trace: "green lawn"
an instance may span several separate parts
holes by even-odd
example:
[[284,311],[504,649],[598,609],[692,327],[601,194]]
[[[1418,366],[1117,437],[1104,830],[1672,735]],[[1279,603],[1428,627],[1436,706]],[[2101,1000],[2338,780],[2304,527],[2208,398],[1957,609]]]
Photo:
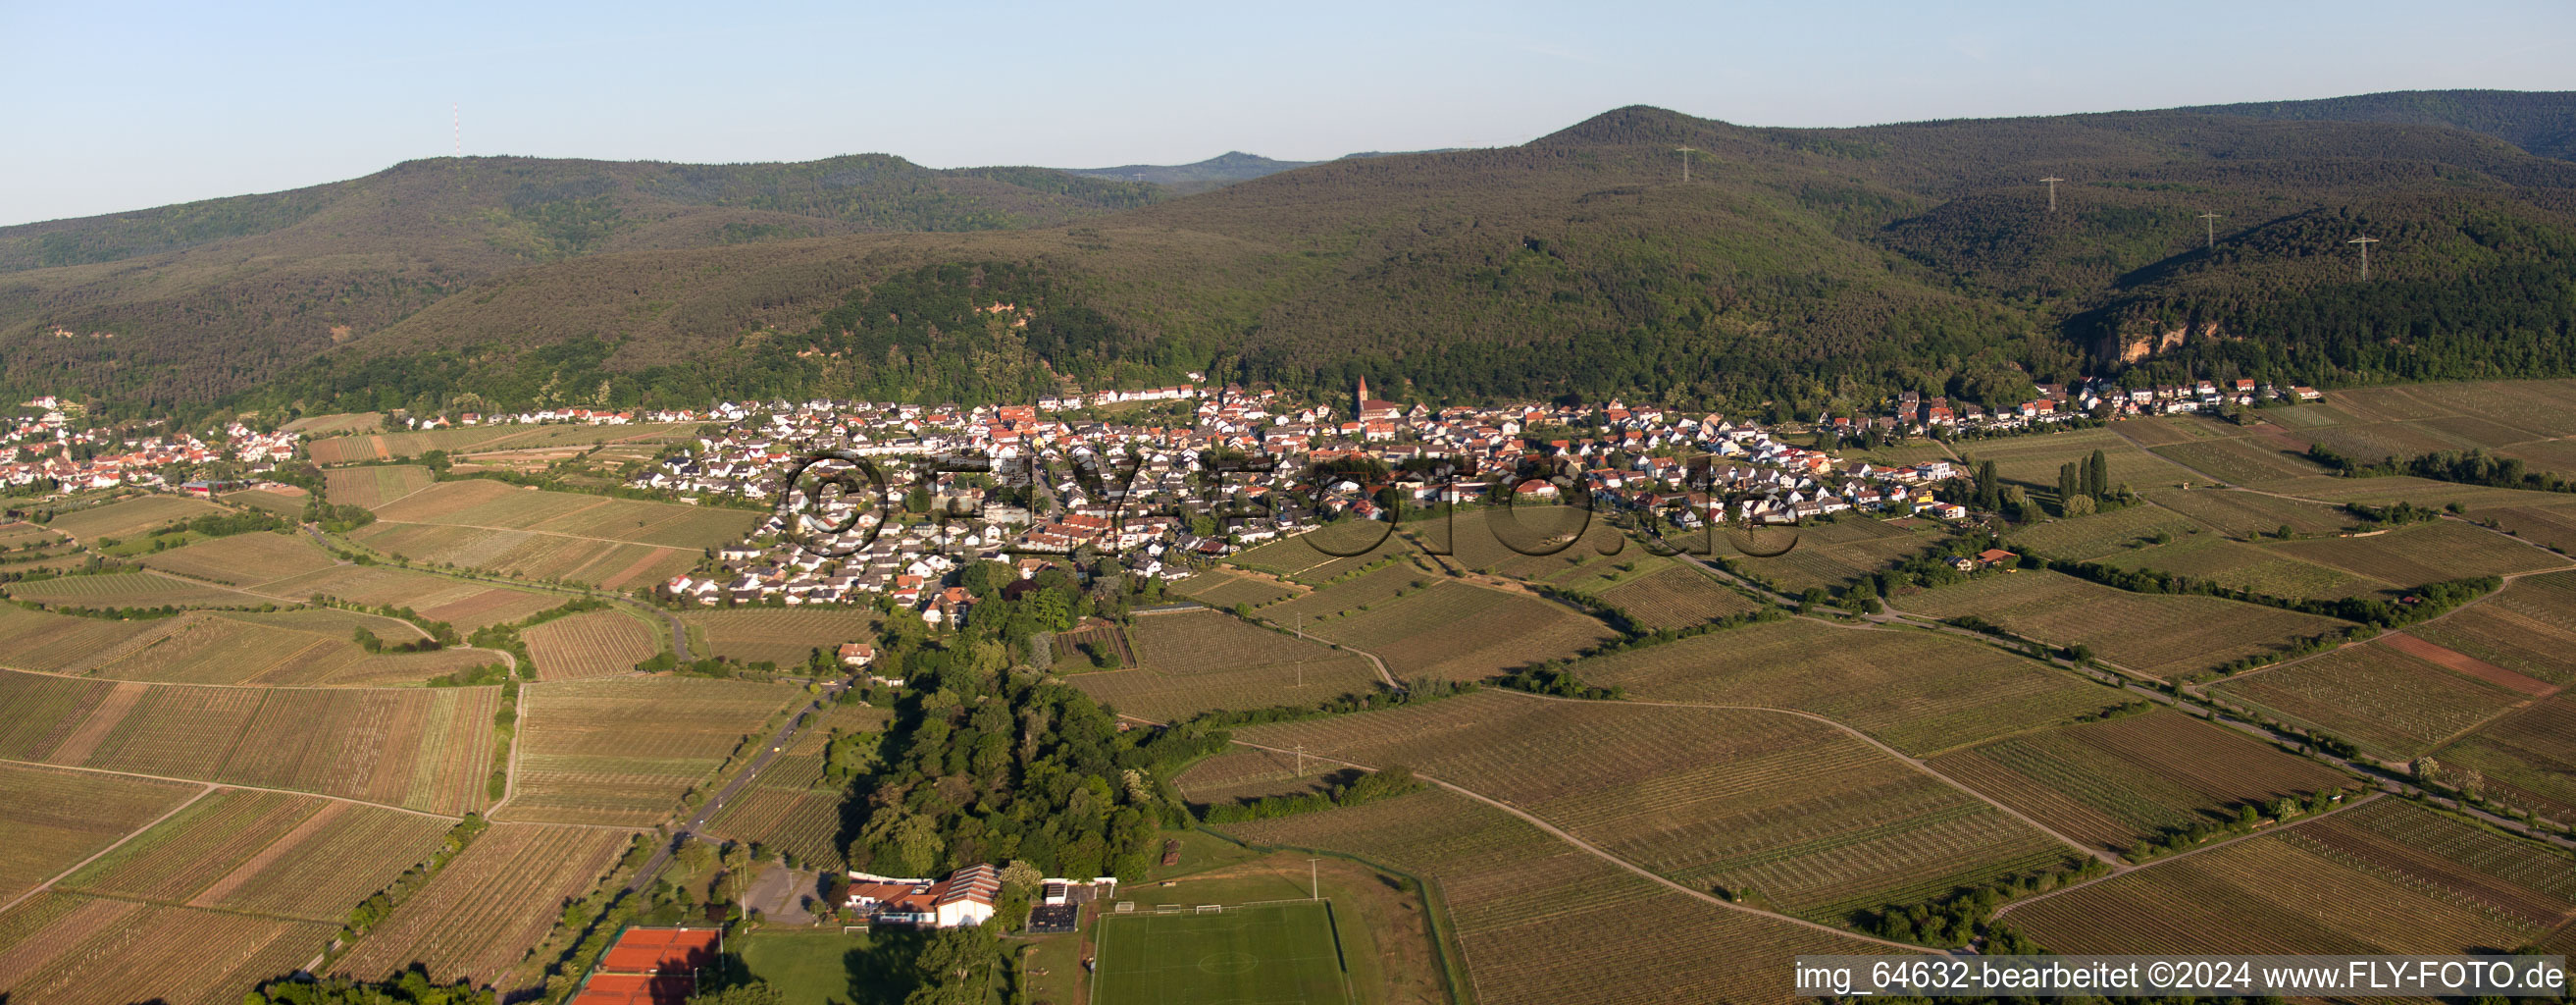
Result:
[[[754,931],[734,939],[728,947],[738,952],[752,976],[766,982],[781,993],[785,1001],[797,1005],[818,1005],[853,1002],[853,952],[865,953],[872,947],[868,934],[844,934],[835,930],[782,929]],[[855,969],[872,984],[872,998],[880,993],[899,998],[906,989],[902,984],[885,982],[878,966],[863,962]]]
[[1141,903],[1137,913],[1106,916],[1098,929],[1098,969],[1093,978],[1093,1002],[1131,1005],[1207,1005],[1226,1001],[1265,1005],[1348,1005],[1349,995],[1329,901],[1292,901],[1252,906],[1227,906],[1221,913],[1199,914],[1193,906],[1177,913],[1159,913]]

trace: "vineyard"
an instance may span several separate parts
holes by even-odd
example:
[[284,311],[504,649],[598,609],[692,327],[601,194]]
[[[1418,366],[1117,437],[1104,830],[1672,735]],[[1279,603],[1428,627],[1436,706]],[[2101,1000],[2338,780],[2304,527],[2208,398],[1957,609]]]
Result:
[[488,426],[453,427],[427,431],[334,437],[307,442],[306,449],[316,464],[330,465],[412,458],[436,449],[451,452],[584,445],[631,439],[658,440],[686,434],[697,428],[689,424],[636,424],[620,425],[556,424],[534,425],[504,424]]
[[[2576,505],[2510,505],[2479,508],[2472,515],[2481,521],[2489,521],[2521,538],[2564,552],[2576,551]],[[2576,476],[2576,463],[2559,468],[2567,475]]]
[[241,608],[276,603],[271,599],[229,589],[145,572],[74,575],[7,586],[8,597],[53,606],[80,608],[230,607]]
[[2437,753],[2440,762],[2482,773],[2481,791],[2490,797],[2563,820],[2576,815],[2576,698],[2561,693],[2491,723]]
[[485,802],[482,781],[492,756],[497,693],[494,688],[378,689],[241,688],[130,684],[101,687],[95,700],[63,701],[61,695],[10,680],[0,690],[25,696],[31,706],[56,709],[64,716],[45,728],[62,737],[44,756],[56,764],[307,791],[448,814],[477,809]]
[[151,494],[93,508],[61,514],[45,525],[50,529],[76,538],[86,545],[102,537],[127,538],[142,532],[205,515],[226,513],[221,507],[188,496]]
[[1251,748],[1235,748],[1197,762],[1173,780],[1175,787],[1194,804],[1210,805],[1282,795],[1296,795],[1322,791],[1328,777],[1345,769],[1331,763],[1314,760],[1305,761],[1303,774],[1298,774],[1299,760],[1294,754]]
[[[1424,590],[1362,612],[1308,624],[1306,633],[1376,654],[1397,679],[1473,679],[1546,660],[1566,658],[1614,636],[1596,621],[1539,598],[1441,581]],[[1275,620],[1279,616],[1275,609],[1263,612]]]
[[50,1005],[123,1005],[144,1001],[178,1005],[238,1005],[252,988],[301,967],[322,950],[335,929],[329,925],[47,892],[0,916],[0,988],[8,988],[13,1000]]
[[345,920],[349,909],[437,848],[449,821],[372,807],[279,793],[225,789],[200,800],[67,878],[60,887],[75,892],[332,924]]
[[[1424,877],[1444,904],[1478,999],[1488,1005],[1554,1005],[1565,1002],[1641,1005],[1652,1002],[1767,999],[1781,996],[1780,962],[1800,954],[1873,952],[1870,944],[1718,907],[1661,887],[1565,844],[1501,812],[1436,789],[1359,807],[1230,826],[1226,830],[1251,841],[1352,854]],[[1604,978],[1603,960],[1617,960],[1616,979]]]
[[2162,545],[2114,553],[2099,559],[2105,565],[2126,570],[2154,570],[2234,589],[2292,599],[2336,599],[2398,592],[2392,583],[2353,575],[2298,559],[2269,548],[2224,539],[2205,533]]
[[2158,506],[2130,506],[2079,517],[2050,520],[2015,529],[2010,536],[2012,546],[2046,557],[2079,560],[2096,560],[2112,556],[2159,533],[2180,537],[2201,529],[2189,519]]
[[12,604],[0,604],[0,664],[11,668],[48,672],[79,673],[95,666],[102,655],[117,652],[122,645],[154,637],[170,628],[170,618],[157,621],[113,621],[27,610]]
[[292,519],[300,518],[310,498],[310,494],[301,489],[287,487],[275,490],[249,489],[227,493],[220,497],[227,503],[261,510]]
[[[1945,535],[1933,524],[1923,524],[1924,529],[1908,530],[1891,521],[1855,518],[1799,527],[1796,547],[1785,555],[1763,558],[1729,554],[1729,546],[1721,544],[1718,553],[1736,568],[1794,594],[1812,587],[1839,588],[1849,586],[1863,577],[1893,567],[1898,562],[1928,549]],[[1770,532],[1765,532],[1756,547],[1772,547]]]
[[327,498],[335,505],[355,505],[374,510],[433,484],[434,478],[429,468],[416,466],[369,466],[325,471],[325,490]]
[[[1310,584],[1322,584],[1365,566],[1394,557],[1412,554],[1416,550],[1390,525],[1379,521],[1350,520],[1248,549],[1226,558],[1227,563],[1279,575]],[[1353,553],[1346,557],[1334,553]]]
[[2129,593],[2050,572],[2026,571],[1981,577],[1970,582],[1900,597],[1895,605],[1909,611],[1944,618],[1975,615],[2022,636],[2057,645],[2085,643],[2102,658],[2144,675],[2167,679],[2203,672],[2242,657],[2282,650],[2302,640],[2347,626],[2341,621],[2209,597]]
[[2067,673],[1978,644],[1920,632],[1851,629],[1792,619],[1754,624],[1584,661],[1574,671],[1590,685],[1622,687],[1638,698],[1797,709],[1817,713],[1919,755],[2093,712],[2122,700],[2114,693]]
[[380,566],[344,565],[260,585],[260,592],[301,599],[328,597],[344,602],[371,606],[406,607],[431,620],[447,622],[463,632],[517,620],[564,603],[564,596],[470,582],[426,573]]
[[170,683],[295,685],[360,685],[414,684],[474,666],[502,663],[500,652],[462,647],[415,653],[369,653],[353,640],[354,621],[365,618],[367,629],[394,643],[421,637],[416,629],[397,621],[342,612],[291,611],[267,613],[204,613],[169,618],[154,635],[119,652],[101,654],[101,661],[90,672],[102,677]]
[[1142,666],[1136,669],[1075,675],[1068,682],[1123,713],[1159,721],[1175,721],[1209,709],[1246,709],[1285,705],[1305,705],[1340,695],[1375,691],[1378,680],[1372,666],[1362,657],[1250,625],[1223,613],[1203,612],[1141,618],[1131,630]]
[[8,849],[0,855],[0,903],[6,903],[196,796],[200,787],[194,785],[14,764],[0,764],[0,806],[9,807]]
[[1399,594],[1418,591],[1441,578],[1410,564],[1396,564],[1368,572],[1265,607],[1259,613],[1261,618],[1292,625],[1302,615],[1308,623],[1391,601]]
[[1696,569],[1674,566],[1619,583],[1595,594],[1597,599],[1624,612],[1641,627],[1652,630],[1686,628],[1727,617],[1752,613],[1763,606],[1743,594],[1721,585]]
[[2013,737],[1935,757],[1929,762],[1937,771],[2089,845],[2115,852],[2133,852],[2142,840],[2197,823],[2232,820],[2234,806],[2341,787],[2350,780],[2335,771],[2177,712],[2160,711],[2097,723],[2069,725]]
[[830,657],[841,643],[872,639],[880,619],[873,609],[824,605],[809,605],[790,608],[747,608],[690,610],[679,615],[689,628],[693,649],[745,663],[771,662],[781,667],[802,666],[817,648]]
[[2296,663],[2233,678],[2212,689],[2228,700],[2347,739],[2374,757],[2403,761],[2430,750],[2466,730],[2504,712],[2526,697],[2520,693],[2446,669],[2378,642],[2345,648]]
[[333,974],[375,981],[419,962],[437,982],[469,979],[479,984],[496,981],[537,943],[559,919],[558,905],[595,885],[628,846],[628,835],[613,830],[496,823],[333,965]]
[[2152,448],[2153,454],[2187,468],[2236,484],[2262,483],[2322,473],[2323,468],[2301,456],[2296,444],[2280,444],[2244,439],[2221,439]]
[[2445,580],[2517,573],[2563,567],[2569,560],[2507,537],[2457,521],[2443,520],[2365,537],[2336,538],[2270,543],[2265,548],[2362,576],[2409,587]]
[[1399,763],[1510,803],[1609,851],[1687,884],[1754,891],[1784,911],[1838,923],[1854,910],[1919,900],[1998,877],[2056,867],[2073,852],[2020,822],[1830,727],[1782,714],[1598,702],[1552,701],[1481,691],[1423,706],[1240,729],[1236,735],[1250,742],[1379,767]]
[[2567,654],[2576,651],[2576,573],[2553,573],[2519,579],[2479,602],[2458,609],[2441,618],[2409,629],[2410,634],[2512,671],[2562,686],[2576,683],[2576,667]]
[[247,587],[335,567],[335,559],[301,533],[276,533],[254,532],[204,540],[165,552],[145,556],[142,560],[146,566],[200,579]]
[[529,628],[522,634],[541,680],[566,680],[631,673],[635,664],[663,650],[651,626],[620,610],[602,610],[561,617]]
[[2332,817],[2278,833],[2164,861],[2104,881],[2014,907],[2006,919],[2036,941],[2059,953],[2348,954],[2458,954],[2519,945],[2538,934],[2466,899],[2430,896],[2412,883],[2353,867],[2291,839],[2299,831],[2331,821]]
[[2054,494],[2060,464],[2086,461],[2094,450],[2103,451],[2109,466],[2110,482],[2115,487],[2124,483],[2136,489],[2206,480],[2132,445],[2118,433],[2105,427],[2012,437],[1963,445],[1961,455],[1971,466],[1993,460],[2000,479]]
[[[2271,535],[2286,525],[2295,534],[2308,535],[2329,534],[2344,531],[2352,525],[2352,517],[2335,507],[2246,491],[2222,489],[2149,489],[2141,492],[2154,506],[2142,508],[2150,512],[2160,508],[2181,514],[2231,537],[2246,538],[2256,534]],[[2136,513],[2142,507],[2130,507],[2113,513]]]
[[523,688],[518,741],[519,767],[510,801],[500,814],[508,820],[652,827],[676,809],[684,793],[707,780],[738,745],[803,692],[791,685],[675,677],[627,677],[536,685]]
[[1216,569],[1201,571],[1171,586],[1170,593],[1217,607],[1230,608],[1239,605],[1261,606],[1293,595],[1296,591],[1273,580]]
[[2536,934],[2555,928],[2576,916],[2576,861],[2565,853],[2521,842],[2408,802],[2382,799],[2287,832],[2284,839],[2353,867],[2410,885],[2437,899],[2464,901],[2502,916]]
[[546,533],[379,521],[352,536],[369,547],[416,562],[454,566],[538,582],[563,581],[617,590],[653,584],[692,567],[702,555],[701,549],[652,546]]
[[695,550],[737,540],[759,520],[757,514],[733,510],[535,490],[481,478],[437,483],[378,509],[380,522],[513,530]]

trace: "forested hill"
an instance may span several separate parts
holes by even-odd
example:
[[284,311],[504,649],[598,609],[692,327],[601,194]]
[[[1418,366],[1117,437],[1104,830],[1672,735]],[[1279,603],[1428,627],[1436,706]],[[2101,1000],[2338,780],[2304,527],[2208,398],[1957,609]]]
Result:
[[[9,353],[12,385],[47,376],[123,401],[150,387],[171,403],[234,393],[236,406],[327,408],[596,403],[693,402],[714,395],[837,395],[974,400],[1037,394],[1062,385],[1173,380],[1183,371],[1338,388],[1362,373],[1393,394],[1426,399],[1632,395],[1739,411],[1867,408],[1893,389],[1939,390],[1989,402],[2018,401],[2032,383],[2114,370],[2323,381],[2564,371],[2576,357],[2566,274],[2576,274],[2576,167],[2457,126],[2158,112],[1936,122],[1831,130],[1753,128],[1637,106],[1610,111],[1520,147],[1336,159],[1176,198],[1130,188],[1134,208],[1002,230],[818,235],[750,244],[616,248],[472,277],[437,291],[281,378],[120,341],[68,339],[44,354]],[[2374,235],[2372,283],[2359,283],[2349,238]],[[2039,178],[2062,177],[2054,213]]]
[[2495,136],[2536,155],[2576,160],[2576,109],[2563,94],[2482,90],[2389,92],[2327,99],[2243,103],[2188,107],[2181,111],[2283,120],[2317,120],[2451,126]]

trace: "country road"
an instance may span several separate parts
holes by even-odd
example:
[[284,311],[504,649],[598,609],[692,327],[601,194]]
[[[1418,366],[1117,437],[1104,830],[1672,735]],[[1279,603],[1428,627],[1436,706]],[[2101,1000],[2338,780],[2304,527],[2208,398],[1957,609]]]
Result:
[[681,839],[694,836],[738,794],[756,779],[811,720],[819,721],[821,711],[849,686],[850,682],[845,679],[824,685],[823,692],[787,720],[775,734],[755,753],[753,762],[667,835],[625,888],[630,892],[644,890],[667,864]]

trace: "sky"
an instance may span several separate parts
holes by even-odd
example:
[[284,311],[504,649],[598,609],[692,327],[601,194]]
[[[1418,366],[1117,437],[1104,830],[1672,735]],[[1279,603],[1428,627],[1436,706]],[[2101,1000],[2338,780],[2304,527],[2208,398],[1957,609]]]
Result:
[[2439,88],[2576,90],[2576,4],[2568,0],[2080,3],[1414,3],[1180,4],[939,2],[286,4],[0,2],[0,35],[20,57],[1,105],[12,151],[0,160],[0,226],[326,183],[457,150],[467,153],[707,162],[791,161],[862,152],[892,153],[934,167],[1016,164],[1075,167],[1191,162],[1231,150],[1309,161],[1359,151],[1514,145],[1623,104],[1648,104],[1751,126],[1842,126],[1938,118],[2032,115]]

